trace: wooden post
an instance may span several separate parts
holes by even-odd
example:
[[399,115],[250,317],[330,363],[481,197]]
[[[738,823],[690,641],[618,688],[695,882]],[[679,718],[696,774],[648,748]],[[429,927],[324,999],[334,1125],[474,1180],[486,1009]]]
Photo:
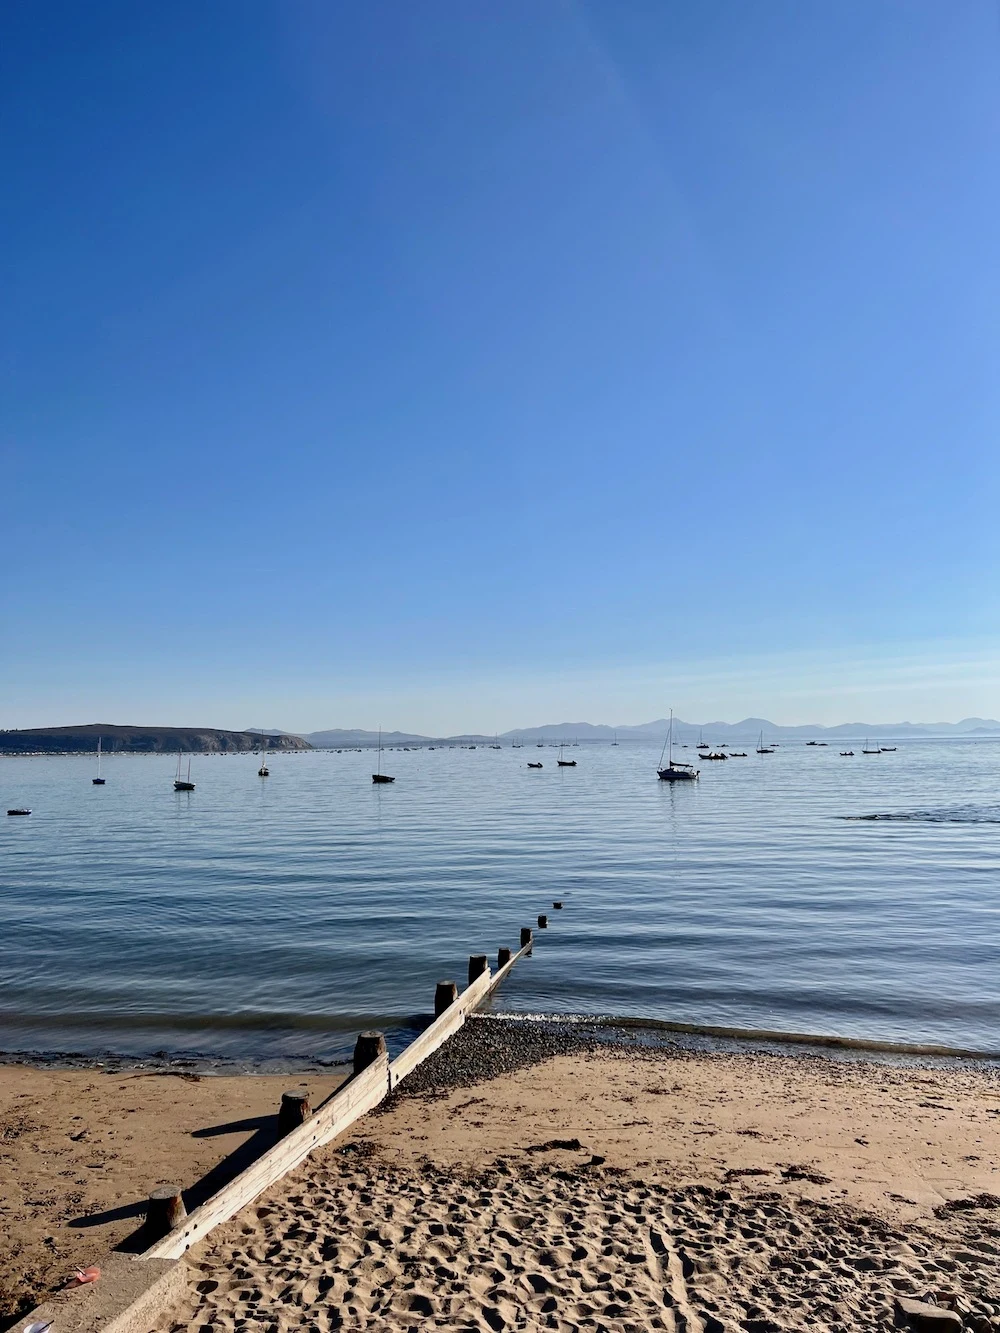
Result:
[[508,947],[499,947],[497,961],[498,970],[501,969],[509,963],[512,955],[512,950]]
[[384,1034],[377,1031],[367,1031],[359,1034],[356,1043],[353,1062],[354,1074],[359,1074],[380,1057],[387,1054],[387,1049]]
[[547,917],[545,914],[541,914],[538,916],[537,923],[539,928],[543,929],[547,928]]
[[439,1017],[458,999],[458,989],[455,981],[445,981],[437,982],[435,994],[434,1008],[435,1018]]
[[532,929],[529,927],[522,927],[520,931],[520,945],[522,949],[526,946],[531,944],[533,935]]
[[147,1201],[146,1218],[147,1235],[152,1239],[158,1239],[166,1235],[186,1219],[187,1215],[180,1188],[174,1185],[167,1185],[158,1188],[151,1193]]
[[562,909],[564,903],[560,900],[561,901],[554,901],[552,905],[553,909],[558,910]]
[[278,1125],[279,1133],[283,1136],[303,1123],[308,1119],[312,1112],[309,1096],[306,1092],[293,1091],[282,1094],[281,1104],[278,1115]]
[[469,956],[468,983],[471,985],[481,974],[487,970],[487,958],[485,954],[479,954]]

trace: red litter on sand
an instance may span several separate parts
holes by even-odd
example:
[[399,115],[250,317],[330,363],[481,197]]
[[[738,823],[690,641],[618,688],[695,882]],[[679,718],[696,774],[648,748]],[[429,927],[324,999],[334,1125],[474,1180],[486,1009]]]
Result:
[[96,1282],[101,1277],[101,1271],[99,1267],[95,1266],[89,1266],[89,1267],[76,1270],[74,1275],[69,1284],[71,1286],[80,1286]]

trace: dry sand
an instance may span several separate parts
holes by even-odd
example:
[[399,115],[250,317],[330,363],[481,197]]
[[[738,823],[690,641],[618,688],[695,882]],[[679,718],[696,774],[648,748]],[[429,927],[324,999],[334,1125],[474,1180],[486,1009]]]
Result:
[[159,1332],[260,1330],[409,1329],[701,1330],[860,1329],[891,1322],[893,1295],[931,1296],[962,1311],[968,1328],[1000,1331],[1000,1086],[997,1071],[972,1068],[915,1068],[781,1056],[609,1050],[559,1056],[499,1079],[400,1097],[321,1152],[190,1253],[190,1298],[160,1321]]
[[189,1189],[243,1146],[251,1152],[264,1142],[283,1090],[307,1089],[314,1104],[333,1090],[343,1076],[219,1077],[123,1070],[113,1073],[0,1065],[0,1328],[13,1313],[33,1307],[44,1292],[125,1239],[142,1221],[142,1204],[152,1189],[169,1182]]

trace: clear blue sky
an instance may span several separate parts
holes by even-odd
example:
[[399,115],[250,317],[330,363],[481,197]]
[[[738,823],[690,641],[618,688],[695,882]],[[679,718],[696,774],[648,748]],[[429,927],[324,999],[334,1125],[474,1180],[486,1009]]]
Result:
[[956,717],[1000,712],[1000,449],[1000,20],[993,0],[701,0],[305,2],[46,3],[5,6],[1,19],[0,438],[5,566],[0,595],[0,726],[80,721],[499,729],[567,718],[636,723],[674,708],[691,719],[764,714],[780,721]]

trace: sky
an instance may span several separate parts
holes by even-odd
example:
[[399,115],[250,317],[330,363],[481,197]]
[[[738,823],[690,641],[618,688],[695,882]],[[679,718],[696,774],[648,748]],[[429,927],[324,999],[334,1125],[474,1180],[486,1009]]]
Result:
[[0,479],[5,567],[0,586],[0,727],[80,722],[492,731],[570,719],[635,724],[674,710],[692,720],[762,715],[780,723],[952,719],[1000,714],[1000,374],[1000,20],[994,0],[699,0],[394,1],[175,0],[169,5],[54,0],[0,11]]

